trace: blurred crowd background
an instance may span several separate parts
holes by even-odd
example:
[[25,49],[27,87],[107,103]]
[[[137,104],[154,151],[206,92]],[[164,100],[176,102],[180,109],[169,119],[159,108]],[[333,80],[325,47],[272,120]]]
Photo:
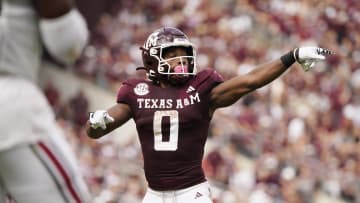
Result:
[[[144,73],[135,69],[142,64],[139,48],[151,32],[163,26],[172,26],[183,30],[197,47],[197,63],[200,68],[214,68],[227,79],[248,72],[258,65],[277,58],[295,47],[309,45],[325,47],[337,53],[325,61],[317,64],[313,71],[304,72],[299,65],[294,65],[282,76],[271,84],[248,95],[232,106],[217,111],[213,119],[203,166],[207,176],[213,187],[213,196],[216,203],[311,203],[316,202],[333,203],[360,202],[360,16],[360,0],[268,0],[264,1],[256,0],[144,0],[132,1],[120,0],[92,1],[78,0],[78,6],[87,19],[91,30],[91,39],[81,59],[72,69],[72,73],[91,82],[115,95],[122,81],[128,78],[145,77]],[[83,126],[87,119],[90,101],[81,90],[68,101],[63,102],[56,86],[49,82],[44,90],[77,156],[96,203],[140,203],[146,189],[146,183],[143,176],[141,151],[136,136],[124,145],[118,145],[110,135],[95,141],[87,138]]]

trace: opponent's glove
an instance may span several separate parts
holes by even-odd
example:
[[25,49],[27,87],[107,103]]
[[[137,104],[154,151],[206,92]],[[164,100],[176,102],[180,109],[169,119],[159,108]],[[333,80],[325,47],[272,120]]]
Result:
[[324,60],[327,55],[329,55],[333,54],[333,52],[327,49],[316,47],[299,47],[301,48],[296,48],[293,52],[295,60],[301,65],[304,71],[309,71],[314,66],[316,62],[320,60]]
[[107,124],[114,121],[114,118],[113,118],[109,115],[107,111],[103,110],[97,110],[99,111],[91,112],[90,111],[89,121],[90,125],[93,129],[102,128],[104,131],[106,128],[106,124]]

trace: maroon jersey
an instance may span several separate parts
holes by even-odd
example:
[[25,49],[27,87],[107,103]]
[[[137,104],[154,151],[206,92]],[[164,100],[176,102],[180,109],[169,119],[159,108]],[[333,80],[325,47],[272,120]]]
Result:
[[206,138],[207,138],[209,125],[211,118],[209,114],[210,107],[209,102],[211,89],[223,81],[222,77],[213,70],[208,69],[198,73],[197,75],[189,80],[182,87],[172,87],[162,88],[150,81],[142,79],[134,79],[125,81],[121,87],[118,94],[117,102],[128,104],[131,109],[133,118],[135,122],[141,145],[144,159],[144,169],[146,178],[150,188],[161,191],[166,190],[173,190],[186,188],[205,181],[204,173],[201,166]]

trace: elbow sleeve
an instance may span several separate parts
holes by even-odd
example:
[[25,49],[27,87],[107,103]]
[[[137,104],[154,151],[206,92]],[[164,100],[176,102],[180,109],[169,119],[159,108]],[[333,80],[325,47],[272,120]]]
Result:
[[89,32],[85,20],[82,16],[77,9],[73,9],[65,14],[59,17],[50,19],[41,19],[39,23],[40,31],[44,45],[51,56],[56,60],[67,65],[71,65],[78,59],[87,43],[89,35]]

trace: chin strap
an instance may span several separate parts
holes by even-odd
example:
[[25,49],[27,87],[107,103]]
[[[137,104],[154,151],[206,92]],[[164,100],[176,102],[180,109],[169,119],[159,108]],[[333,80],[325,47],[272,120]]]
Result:
[[146,70],[146,68],[144,67],[138,67],[136,68],[137,72],[139,70]]

